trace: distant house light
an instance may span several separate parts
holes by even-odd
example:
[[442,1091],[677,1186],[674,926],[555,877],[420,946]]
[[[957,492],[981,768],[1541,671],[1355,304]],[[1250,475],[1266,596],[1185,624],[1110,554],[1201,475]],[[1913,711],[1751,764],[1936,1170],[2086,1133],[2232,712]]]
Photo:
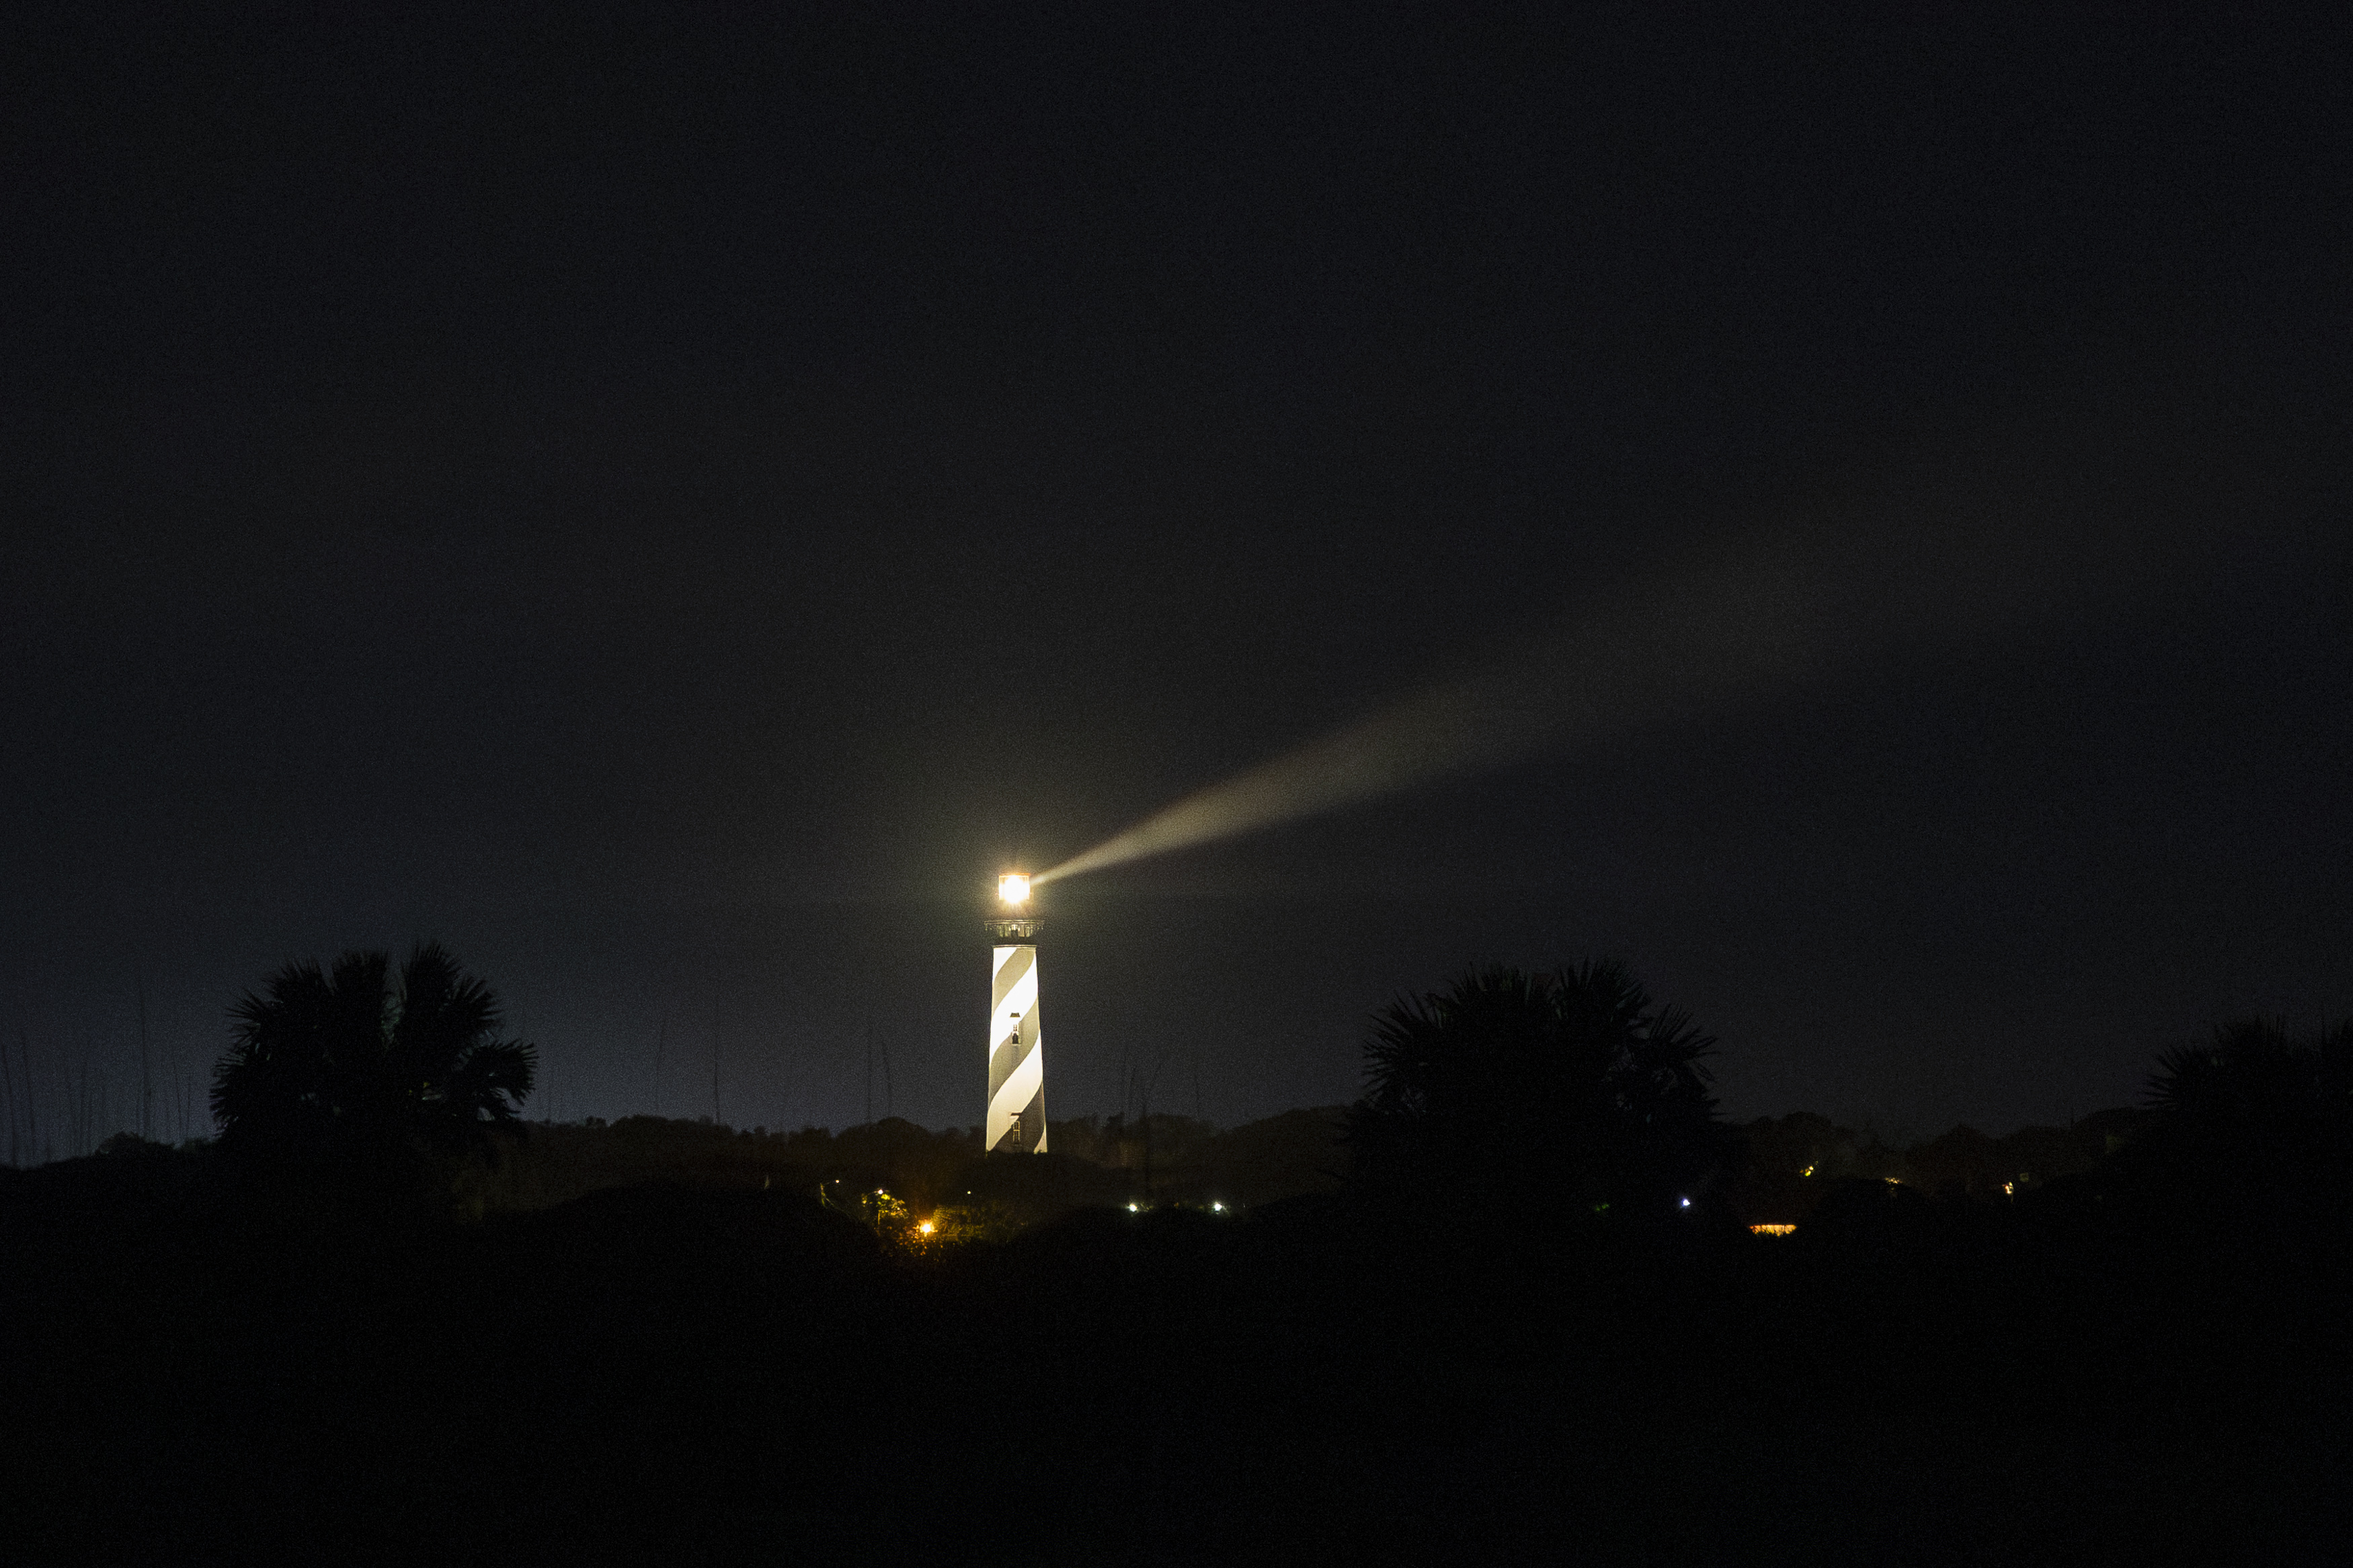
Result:
[[1787,1236],[1794,1233],[1797,1227],[1794,1224],[1780,1223],[1753,1224],[1749,1228],[1753,1234],[1770,1236]]

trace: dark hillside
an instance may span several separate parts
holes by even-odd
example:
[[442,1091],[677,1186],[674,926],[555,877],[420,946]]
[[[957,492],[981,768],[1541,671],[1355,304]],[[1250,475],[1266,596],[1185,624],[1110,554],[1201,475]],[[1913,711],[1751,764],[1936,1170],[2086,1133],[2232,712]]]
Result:
[[2348,1337],[2334,1282],[2351,1262],[2347,1232],[2243,1226],[2223,1250],[2167,1247],[2162,1210],[2120,1224],[2114,1166],[2001,1203],[1842,1178],[1791,1238],[1693,1224],[1599,1231],[1504,1205],[1431,1226],[1328,1194],[1271,1203],[1245,1215],[1082,1207],[1005,1242],[911,1254],[797,1191],[640,1184],[456,1228],[368,1229],[323,1207],[261,1206],[201,1153],[137,1150],[7,1177],[0,1194],[10,1261],[0,1300],[14,1549],[32,1561],[577,1561],[622,1553],[711,1560],[1161,1562],[1489,1560],[1575,1544],[1592,1562],[2157,1561],[2191,1546],[2220,1561],[2325,1562],[2346,1527]]
[[973,1197],[1015,1205],[1030,1220],[1081,1205],[1163,1202],[1250,1206],[1303,1194],[1335,1191],[1343,1163],[1340,1108],[1293,1111],[1227,1131],[1180,1116],[1074,1120],[1050,1123],[1050,1157],[1038,1170],[982,1159],[976,1131],[966,1128],[931,1131],[897,1118],[833,1132],[818,1127],[783,1133],[638,1115],[613,1122],[533,1123],[490,1171],[467,1184],[466,1199],[476,1213],[526,1211],[559,1204],[603,1189],[653,1182],[696,1187],[815,1193],[838,1186],[855,1192],[881,1187],[919,1212]]

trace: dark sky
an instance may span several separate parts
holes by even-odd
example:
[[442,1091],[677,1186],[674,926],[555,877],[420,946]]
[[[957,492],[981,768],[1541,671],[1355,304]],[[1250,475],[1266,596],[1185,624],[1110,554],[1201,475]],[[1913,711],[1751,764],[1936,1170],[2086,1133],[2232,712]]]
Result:
[[609,1115],[660,1108],[709,1113],[746,1126],[860,1121],[875,1043],[874,1105],[936,1125],[980,1117],[987,962],[976,919],[998,868],[1043,866],[1431,677],[1494,664],[1613,596],[1696,617],[1674,563],[1829,517],[1862,558],[1917,511],[2106,542],[2161,565],[2111,580],[1989,542],[1971,570],[2042,607],[1972,637],[1913,640],[1411,795],[1057,886],[1043,966],[1050,1110],[1110,1111],[1125,1076],[1156,1076],[1154,1105],[1226,1121],[1352,1097],[1364,1016],[1472,962],[1620,954],[1718,1034],[1727,1110],[1825,1110],[1903,1132],[2057,1120],[2132,1099],[2152,1052],[2238,1010],[2353,1010],[2347,450],[2352,237],[2344,41],[2211,6],[484,7],[15,8],[5,37],[0,574],[0,1026],[24,1040],[52,1130],[102,1076],[112,1125],[136,1121],[140,997],[168,1100],[224,1043],[223,1006],[286,958],[438,935],[505,993],[549,1070],[538,1113]]

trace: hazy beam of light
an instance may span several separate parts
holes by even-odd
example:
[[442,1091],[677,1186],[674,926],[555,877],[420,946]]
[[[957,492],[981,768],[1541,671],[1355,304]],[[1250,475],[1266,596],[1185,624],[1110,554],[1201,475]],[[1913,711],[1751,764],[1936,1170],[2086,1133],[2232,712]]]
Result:
[[[2087,611],[2159,577],[2177,577],[2214,542],[2210,531],[2117,512],[2118,494],[2088,497],[2014,480],[1978,486],[1967,517],[1926,515],[1894,495],[1852,495],[1840,514],[1707,552],[1587,598],[1556,631],[1468,674],[1426,685],[1365,717],[1181,800],[1034,879],[1039,885],[1309,816],[1561,748],[1608,742],[1646,724],[1693,721],[1728,704],[1912,648],[1953,649],[2013,635],[2023,626]],[[2184,496],[2175,489],[2161,511],[2179,519]]]
[[1447,775],[1501,766],[1562,742],[1569,730],[1598,733],[1672,678],[1692,696],[1791,671],[1808,653],[1799,631],[1822,614],[1819,589],[1799,581],[1720,583],[1711,617],[1685,621],[1644,592],[1629,603],[1588,610],[1565,636],[1529,650],[1517,666],[1424,686],[1387,707],[1180,801],[1033,879],[1039,884],[1323,813],[1413,788]]

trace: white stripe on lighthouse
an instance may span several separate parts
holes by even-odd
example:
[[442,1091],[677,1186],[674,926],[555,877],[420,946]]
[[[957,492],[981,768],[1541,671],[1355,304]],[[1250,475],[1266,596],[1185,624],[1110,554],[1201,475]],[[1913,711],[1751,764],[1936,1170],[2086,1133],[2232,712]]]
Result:
[[983,1146],[988,1151],[1045,1152],[1047,1142],[1042,1098],[1043,1063],[1039,1015],[1039,983],[1036,947],[1029,944],[997,946],[994,951],[992,1014],[988,1047],[989,1093]]

